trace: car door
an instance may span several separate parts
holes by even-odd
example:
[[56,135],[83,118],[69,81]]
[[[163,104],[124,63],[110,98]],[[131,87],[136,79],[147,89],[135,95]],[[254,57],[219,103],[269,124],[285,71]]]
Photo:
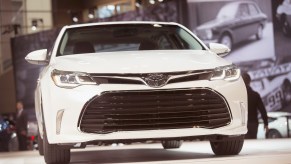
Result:
[[250,29],[249,25],[250,21],[249,16],[250,16],[249,9],[247,5],[248,4],[242,3],[244,4],[240,4],[237,11],[235,19],[235,27],[233,27],[234,34],[234,38],[235,42],[238,42],[243,40],[249,37],[250,33]]
[[250,11],[249,19],[249,23],[248,27],[249,31],[249,35],[253,35],[257,33],[259,28],[264,20],[263,16],[260,14],[260,10],[258,8],[254,3],[250,3],[249,5],[248,3],[249,13]]

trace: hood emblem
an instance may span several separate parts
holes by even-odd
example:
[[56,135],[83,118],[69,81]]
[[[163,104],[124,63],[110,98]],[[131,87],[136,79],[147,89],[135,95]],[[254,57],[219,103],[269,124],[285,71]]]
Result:
[[141,78],[146,82],[146,84],[149,86],[154,88],[158,88],[163,86],[167,84],[169,77],[168,75],[161,74],[155,73],[151,73],[153,74],[148,74]]

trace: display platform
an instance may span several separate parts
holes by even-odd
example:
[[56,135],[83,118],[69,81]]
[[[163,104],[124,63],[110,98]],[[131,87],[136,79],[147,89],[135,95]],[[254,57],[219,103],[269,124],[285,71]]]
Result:
[[[92,164],[105,163],[120,163],[157,164],[193,164],[191,163],[200,164],[226,164],[230,163],[241,164],[251,163],[278,164],[284,164],[291,163],[291,139],[270,139],[266,140],[246,140],[242,152],[236,156],[217,156],[213,155],[209,142],[205,141],[199,142],[195,141],[191,142],[184,142],[180,149],[167,150],[163,150],[161,144],[157,143],[143,144],[134,144],[130,145],[116,144],[109,146],[101,146],[89,147],[85,149],[73,150],[72,152],[71,163],[78,164],[84,164],[88,163]],[[43,157],[38,155],[38,151],[27,151],[25,152],[20,152],[0,153],[0,164],[41,164],[45,163]]]

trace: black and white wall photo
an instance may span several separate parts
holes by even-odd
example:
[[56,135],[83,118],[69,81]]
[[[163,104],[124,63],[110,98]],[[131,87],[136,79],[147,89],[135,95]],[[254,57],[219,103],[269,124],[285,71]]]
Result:
[[291,48],[291,39],[290,35],[291,31],[289,27],[289,19],[291,21],[291,0],[271,0],[272,6],[273,29],[274,39],[274,48],[276,56],[275,60],[260,60],[253,63],[258,68],[254,69],[248,68],[248,72],[252,77],[252,85],[260,94],[268,111],[282,111],[291,112],[291,72],[291,54],[290,56]]
[[231,53],[225,58],[235,63],[238,63],[244,61],[248,61],[262,59],[275,58],[272,16],[271,1],[261,0],[245,1],[223,0],[188,0],[188,5],[190,28],[196,35],[206,43],[213,42],[218,42],[226,45],[232,49]]
[[274,22],[274,29],[275,49],[276,53],[279,57],[286,56],[290,56],[291,48],[291,1],[289,0],[272,0],[272,14]]
[[188,0],[189,22],[191,30],[206,43],[212,42],[216,42],[224,44],[228,46],[232,49],[231,53],[225,58],[233,62],[241,68],[242,72],[248,72],[252,79],[251,87],[258,92],[262,98],[267,111],[284,111],[291,112],[291,58],[290,54],[291,50],[291,39],[290,35],[291,15],[291,0],[253,0],[249,1],[227,0]]

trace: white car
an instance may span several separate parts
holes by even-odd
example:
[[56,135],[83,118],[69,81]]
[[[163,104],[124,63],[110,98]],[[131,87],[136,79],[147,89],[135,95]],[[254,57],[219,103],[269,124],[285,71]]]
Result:
[[234,155],[239,153],[243,145],[244,135],[247,131],[247,95],[245,85],[240,75],[240,71],[236,66],[220,57],[226,55],[230,50],[226,46],[214,43],[206,47],[195,35],[182,25],[176,23],[150,22],[110,22],[65,26],[60,32],[51,50],[38,50],[27,55],[26,60],[33,64],[44,64],[45,66],[40,74],[35,94],[35,106],[40,136],[39,141],[40,154],[44,154],[46,163],[68,163],[70,159],[70,148],[81,148],[87,145],[95,145],[101,142],[121,143],[152,140],[161,142],[165,149],[179,148],[183,139],[194,139],[198,138],[209,139],[214,153],[218,155]]
[[281,24],[282,25],[282,29],[283,33],[287,36],[290,36],[291,32],[291,0],[284,0],[282,4],[278,6],[277,11],[277,18]]
[[[291,136],[291,113],[283,112],[268,112],[268,118],[269,126],[268,124],[269,130],[266,135],[264,128],[264,124],[261,118],[259,121],[259,124],[257,138],[261,139],[266,138],[286,138]],[[289,135],[288,137],[288,133],[289,131]]]

